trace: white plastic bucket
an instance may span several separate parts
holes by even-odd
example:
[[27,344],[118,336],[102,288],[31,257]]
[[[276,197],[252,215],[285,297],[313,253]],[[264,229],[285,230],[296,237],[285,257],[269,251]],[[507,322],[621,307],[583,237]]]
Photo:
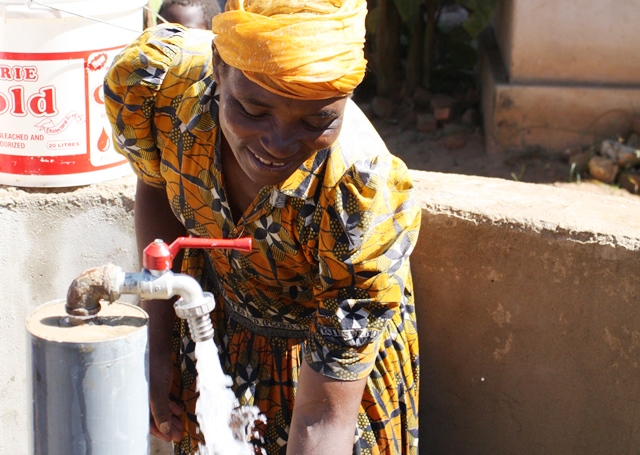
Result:
[[83,185],[114,179],[129,174],[131,170],[127,160],[113,149],[110,126],[104,109],[103,80],[109,64],[118,52],[141,33],[143,26],[142,9],[147,0],[12,0],[0,0],[0,184],[27,187],[63,187]]

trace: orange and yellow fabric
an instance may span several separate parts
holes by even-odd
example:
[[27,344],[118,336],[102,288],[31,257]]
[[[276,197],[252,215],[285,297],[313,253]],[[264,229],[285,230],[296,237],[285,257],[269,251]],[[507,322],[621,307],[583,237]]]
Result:
[[349,95],[363,79],[367,63],[364,57],[366,0],[322,0],[313,2],[301,0],[228,0],[225,13],[215,16],[212,25],[216,46],[221,57],[227,64],[243,71],[246,77],[266,89],[286,97],[304,99],[324,99]]
[[[224,371],[232,378],[234,392],[242,405],[256,405],[267,418],[258,428],[262,439],[256,443],[269,454],[284,453],[300,368],[303,361],[322,374],[345,381],[368,377],[354,435],[354,454],[418,454],[418,430],[419,353],[412,282],[408,257],[417,240],[420,215],[408,170],[402,161],[391,155],[363,113],[349,100],[339,140],[330,148],[317,152],[285,181],[274,187],[264,187],[236,225],[233,220],[225,193],[225,177],[221,171],[220,138],[216,84],[212,76],[210,40],[176,26],[162,25],[148,30],[118,56],[105,78],[106,107],[117,149],[128,158],[140,180],[165,189],[170,206],[192,236],[223,238],[251,236],[255,242],[252,252],[191,250],[187,252],[182,271],[198,279],[205,290],[215,294],[217,305],[213,314],[215,337]],[[176,455],[196,454],[200,437],[195,416],[196,376],[194,345],[182,320],[176,320],[174,335],[174,376],[173,397],[184,405],[185,438],[174,447]]]

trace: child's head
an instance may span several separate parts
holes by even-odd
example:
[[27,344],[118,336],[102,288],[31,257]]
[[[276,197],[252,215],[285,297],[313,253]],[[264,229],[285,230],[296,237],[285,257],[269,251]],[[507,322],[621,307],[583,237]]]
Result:
[[224,0],[164,0],[158,12],[159,15],[168,22],[183,24],[186,27],[210,30],[212,18],[223,10]]

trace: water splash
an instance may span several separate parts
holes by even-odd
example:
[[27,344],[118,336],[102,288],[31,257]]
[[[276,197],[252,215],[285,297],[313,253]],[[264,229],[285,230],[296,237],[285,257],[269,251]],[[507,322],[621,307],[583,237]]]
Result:
[[256,407],[246,406],[241,407],[231,388],[232,382],[231,378],[224,374],[220,365],[217,348],[212,339],[196,343],[195,349],[197,374],[197,389],[199,393],[195,411],[206,445],[200,445],[197,455],[253,455],[256,450],[249,440],[256,437],[254,426],[257,421],[265,421]]

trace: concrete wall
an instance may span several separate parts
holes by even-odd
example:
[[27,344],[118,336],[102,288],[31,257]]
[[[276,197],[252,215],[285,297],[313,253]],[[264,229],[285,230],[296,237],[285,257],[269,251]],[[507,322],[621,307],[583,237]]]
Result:
[[138,270],[132,215],[135,178],[126,178],[117,181],[91,186],[62,190],[33,190],[25,191],[10,187],[0,186],[0,230],[2,237],[0,244],[0,394],[0,455],[27,454],[29,437],[29,392],[27,336],[24,321],[37,307],[52,300],[66,297],[67,289],[75,277],[88,268],[103,265],[110,262],[132,271]]
[[421,395],[421,454],[635,454],[640,446],[640,421],[638,417],[640,346],[640,198],[631,199],[487,178],[415,173],[423,207],[423,222],[417,250],[412,258],[415,275],[422,362]]
[[[492,179],[415,171],[414,176],[423,209],[423,225],[413,261],[421,339],[423,375],[421,381],[421,454],[550,453],[631,453],[640,446],[640,422],[637,415],[640,351],[640,314],[637,310],[640,269],[640,200]],[[68,285],[83,269],[111,262],[129,270],[137,270],[132,221],[134,178],[124,179],[67,191],[28,191],[0,186],[0,227],[4,240],[0,245],[0,322],[3,335],[0,350],[0,454],[28,453],[28,384],[24,319],[39,305],[65,296]]]
[[604,138],[616,138],[630,134],[633,116],[640,113],[640,48],[634,35],[634,24],[640,22],[640,2],[636,0],[622,0],[615,2],[586,2],[582,0],[566,0],[555,2],[544,0],[500,0],[492,27],[483,39],[481,70],[482,107],[487,150],[490,154],[524,150],[530,147],[542,147],[553,152],[560,152],[572,146],[587,145]]
[[584,84],[564,85],[540,82],[525,83],[511,82],[506,73],[496,46],[486,37],[481,56],[481,97],[486,149],[489,154],[520,152],[532,147],[541,147],[553,153],[560,153],[568,148],[580,145],[589,145],[606,138],[626,137],[632,129],[633,116],[640,113],[640,86],[612,86]]
[[516,82],[541,81],[554,82],[566,81],[572,83],[578,82],[629,85],[637,85],[640,72],[640,50],[635,30],[637,24],[640,20],[640,2],[636,0],[619,0],[613,2],[573,0],[551,1],[541,0],[501,0],[498,5],[494,24],[498,42],[510,80]]

